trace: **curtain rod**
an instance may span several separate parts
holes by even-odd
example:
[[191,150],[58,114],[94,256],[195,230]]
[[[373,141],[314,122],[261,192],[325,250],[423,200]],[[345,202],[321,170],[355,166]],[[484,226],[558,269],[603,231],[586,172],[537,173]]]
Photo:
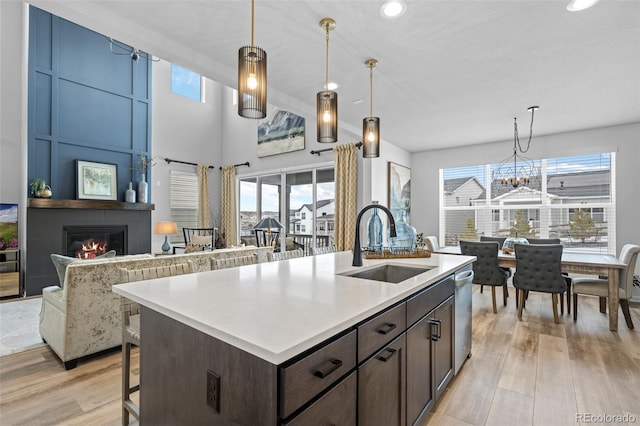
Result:
[[[196,163],[177,160],[167,158],[163,159],[169,164],[173,162],[184,164],[197,166],[198,164]],[[234,167],[245,166],[249,167],[251,163],[247,162],[236,164],[234,164]],[[217,167],[209,165],[208,168],[213,169]],[[220,169],[222,169],[222,166],[220,166]]]
[[[329,151],[331,151],[335,148],[325,148],[327,149],[318,150],[314,150],[310,151],[311,156],[312,155],[316,155],[320,156],[321,153]],[[361,148],[363,144],[362,142],[359,142],[355,144],[356,148],[360,149]]]

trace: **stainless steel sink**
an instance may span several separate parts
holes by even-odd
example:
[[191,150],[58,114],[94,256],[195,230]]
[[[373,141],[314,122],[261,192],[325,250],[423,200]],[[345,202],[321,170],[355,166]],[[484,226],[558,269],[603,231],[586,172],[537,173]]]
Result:
[[339,274],[345,276],[364,279],[373,280],[390,283],[399,283],[434,268],[432,267],[413,267],[401,265],[387,264],[369,269],[358,271]]

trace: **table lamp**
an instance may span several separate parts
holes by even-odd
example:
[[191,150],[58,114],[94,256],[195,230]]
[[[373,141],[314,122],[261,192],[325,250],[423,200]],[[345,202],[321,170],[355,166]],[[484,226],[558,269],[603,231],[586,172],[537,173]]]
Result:
[[177,226],[176,222],[163,221],[159,221],[155,223],[154,234],[164,234],[165,238],[164,242],[161,248],[164,254],[168,253],[171,247],[168,241],[168,234],[177,234]]

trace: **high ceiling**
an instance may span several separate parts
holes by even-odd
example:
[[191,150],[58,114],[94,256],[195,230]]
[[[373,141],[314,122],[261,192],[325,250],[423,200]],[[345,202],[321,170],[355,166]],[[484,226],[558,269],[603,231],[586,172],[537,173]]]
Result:
[[[314,111],[316,93],[324,87],[325,51],[324,31],[318,24],[323,17],[335,18],[337,26],[330,36],[330,80],[338,83],[340,123],[359,135],[363,118],[369,115],[369,76],[364,61],[372,56],[380,61],[374,72],[374,115],[381,117],[381,137],[386,141],[411,152],[512,139],[513,118],[517,116],[521,135],[528,135],[529,106],[540,105],[535,117],[534,135],[543,135],[640,121],[640,0],[602,0],[592,8],[579,12],[567,12],[568,0],[490,0],[458,1],[405,0],[408,11],[396,20],[381,17],[379,10],[384,0],[255,0],[255,44],[268,52],[269,104]],[[161,1],[149,0],[106,1],[76,0],[34,0],[33,4],[57,15],[188,68],[230,87],[236,87],[238,48],[250,44],[250,0]]]

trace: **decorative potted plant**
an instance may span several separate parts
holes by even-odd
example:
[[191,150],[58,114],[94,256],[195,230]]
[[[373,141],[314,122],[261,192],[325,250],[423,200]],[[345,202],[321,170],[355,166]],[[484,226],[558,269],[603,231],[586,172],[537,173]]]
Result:
[[45,180],[41,178],[36,178],[31,182],[30,187],[31,194],[39,198],[52,198],[52,191],[49,185],[47,185]]

